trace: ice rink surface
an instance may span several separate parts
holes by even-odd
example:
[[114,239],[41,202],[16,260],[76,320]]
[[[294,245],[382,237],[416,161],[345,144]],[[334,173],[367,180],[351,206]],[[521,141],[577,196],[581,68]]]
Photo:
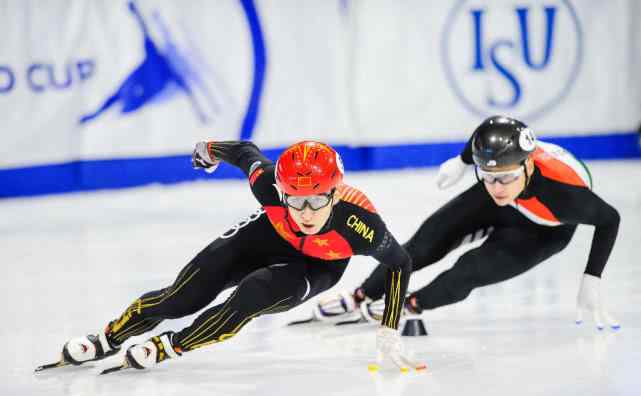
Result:
[[[407,349],[429,366],[427,372],[403,374],[390,366],[375,374],[366,369],[375,356],[375,327],[367,324],[342,327],[315,324],[285,328],[285,322],[309,316],[310,302],[287,313],[257,318],[233,339],[198,350],[144,372],[131,370],[97,377],[98,369],[117,363],[118,357],[88,368],[65,368],[34,376],[34,367],[57,360],[63,343],[71,337],[98,331],[143,292],[171,284],[179,270],[204,246],[257,207],[245,181],[206,182],[0,201],[0,256],[2,260],[0,327],[2,344],[0,395],[192,395],[301,395],[308,396],[323,395],[641,395],[641,162],[589,162],[595,182],[595,191],[619,210],[623,217],[618,240],[603,277],[604,302],[623,325],[620,331],[597,331],[589,320],[581,326],[574,324],[577,287],[588,256],[593,227],[581,226],[567,250],[523,275],[505,283],[475,290],[465,302],[423,313],[430,336],[404,339]],[[406,240],[431,212],[474,181],[470,174],[457,187],[441,192],[435,188],[435,169],[348,174],[345,181],[365,191],[400,242]],[[332,291],[355,288],[375,265],[373,259],[355,256],[342,280]],[[452,264],[460,252],[455,252],[442,261],[414,275],[409,289],[423,285]],[[182,328],[194,317],[164,322],[154,332]]]

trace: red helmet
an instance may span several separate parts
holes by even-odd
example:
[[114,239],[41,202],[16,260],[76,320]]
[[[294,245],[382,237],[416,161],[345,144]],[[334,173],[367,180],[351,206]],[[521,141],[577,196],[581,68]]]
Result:
[[339,185],[342,181],[344,172],[342,162],[337,152],[328,145],[311,141],[302,141],[287,148],[280,156],[276,165],[276,182],[282,192],[289,195],[309,195],[326,193]]

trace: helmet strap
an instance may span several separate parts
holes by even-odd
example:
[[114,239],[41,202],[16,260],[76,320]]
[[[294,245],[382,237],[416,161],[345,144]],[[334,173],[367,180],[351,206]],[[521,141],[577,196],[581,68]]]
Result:
[[334,214],[333,210],[336,191],[336,188],[333,188],[331,192],[331,200],[329,204],[330,206],[330,214],[326,222],[321,229],[321,231],[325,229],[331,222]]

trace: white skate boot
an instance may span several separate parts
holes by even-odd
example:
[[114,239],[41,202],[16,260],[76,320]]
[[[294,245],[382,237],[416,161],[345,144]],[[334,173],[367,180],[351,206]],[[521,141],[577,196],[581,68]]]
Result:
[[157,336],[152,337],[143,343],[134,345],[128,348],[125,357],[126,365],[133,368],[140,369],[144,369],[149,368],[165,360],[182,356],[182,349],[174,345],[172,339],[175,333],[170,330]]
[[99,331],[98,333],[72,339],[65,344],[62,352],[64,360],[74,365],[80,365],[89,361],[95,361],[103,359],[116,353],[121,349],[117,346],[113,345],[108,339],[107,334],[109,330],[109,325],[104,331]]
[[358,305],[351,293],[344,291],[336,295],[322,299],[313,307],[313,318],[316,320],[329,323],[336,323],[360,319],[360,314],[358,310]]

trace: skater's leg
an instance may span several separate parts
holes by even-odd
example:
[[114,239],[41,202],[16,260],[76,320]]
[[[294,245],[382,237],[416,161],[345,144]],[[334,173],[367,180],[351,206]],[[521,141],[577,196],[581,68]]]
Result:
[[502,228],[495,230],[481,246],[462,255],[453,267],[442,273],[429,284],[423,288],[411,294],[409,298],[415,298],[419,309],[433,309],[441,306],[455,303],[464,299],[476,288],[493,284],[513,278],[527,271],[548,258],[564,249],[570,241],[576,227],[572,226],[551,227],[533,226],[529,228]]
[[243,279],[226,302],[205,311],[189,326],[178,333],[168,332],[152,337],[143,344],[131,346],[127,351],[125,366],[141,369],[150,367],[166,359],[181,356],[183,352],[189,351],[228,339],[234,336],[251,320],[261,315],[286,311],[298,305],[314,295],[334,285],[340,278],[345,268],[347,259],[336,263],[328,264],[323,268],[316,263],[298,262],[276,264],[256,270]]
[[[450,201],[427,218],[415,233],[403,246],[412,258],[413,271],[417,271],[440,260],[451,251],[463,244],[472,242],[488,235],[494,220],[495,206],[481,184],[476,184]],[[372,273],[355,292],[356,299],[363,299],[367,297],[373,300],[381,298],[384,293],[384,285],[387,268],[379,264]]]
[[[271,226],[266,216],[260,215],[249,222],[245,222],[242,227],[236,226],[233,233],[227,233],[210,244],[185,266],[171,285],[162,289],[146,293],[136,300],[116,319],[110,322],[104,331],[99,331],[98,334],[75,338],[66,343],[62,355],[68,355],[67,360],[78,365],[85,361],[100,359],[115,351],[130,337],[142,334],[154,328],[164,319],[181,317],[194,313],[208,305],[222,290],[237,284],[239,280],[257,268],[255,256],[264,256],[275,242],[265,236],[267,230],[271,230]],[[254,246],[249,251],[246,246]]]
[[[248,274],[260,267],[261,263],[258,257],[264,257],[264,245],[273,242],[265,237],[272,226],[264,214],[257,220],[246,225],[231,236],[218,238],[195,256],[179,274],[172,285],[163,289],[147,293],[134,301],[117,320],[113,321],[110,326],[110,337],[119,345],[132,336],[139,335],[150,330],[163,320],[183,317],[197,312],[213,301],[222,290],[235,285]],[[253,246],[252,250],[246,247]]]
[[186,351],[192,350],[202,346],[222,341],[236,335],[244,325],[256,317],[267,314],[286,311],[336,284],[344,271],[347,261],[330,263],[292,263],[276,264],[253,272],[240,282],[238,287],[225,303],[207,310],[198,317],[192,325],[177,333],[174,342]]

